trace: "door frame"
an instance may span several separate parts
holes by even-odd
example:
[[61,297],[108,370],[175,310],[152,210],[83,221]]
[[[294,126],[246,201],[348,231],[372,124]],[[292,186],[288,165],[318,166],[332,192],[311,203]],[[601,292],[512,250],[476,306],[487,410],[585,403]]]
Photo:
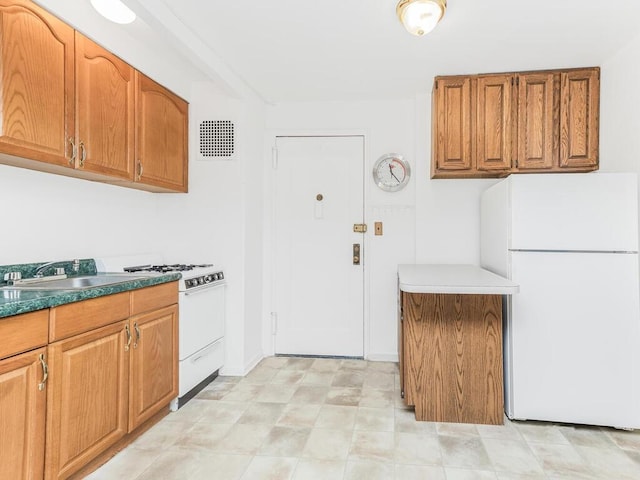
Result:
[[[273,167],[273,151],[278,137],[363,137],[363,222],[369,224],[369,214],[367,201],[372,182],[367,181],[370,132],[366,129],[326,130],[322,129],[268,129],[265,135],[264,156],[264,201],[263,212],[265,220],[263,227],[263,290],[262,305],[264,306],[262,339],[263,355],[272,357],[275,353],[275,333],[272,315],[276,308],[275,269],[276,255],[276,212],[275,208],[276,184],[276,171]],[[368,359],[370,348],[370,316],[369,312],[370,284],[368,261],[368,233],[364,233],[362,240],[362,248],[365,253],[363,271],[363,358]]]

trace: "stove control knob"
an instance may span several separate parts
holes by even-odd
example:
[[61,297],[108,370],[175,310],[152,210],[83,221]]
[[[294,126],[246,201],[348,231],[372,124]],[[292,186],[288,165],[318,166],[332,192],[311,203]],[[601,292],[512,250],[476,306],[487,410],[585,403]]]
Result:
[[215,276],[213,275],[207,275],[205,278],[205,282],[208,283],[210,283],[214,281],[215,280]]

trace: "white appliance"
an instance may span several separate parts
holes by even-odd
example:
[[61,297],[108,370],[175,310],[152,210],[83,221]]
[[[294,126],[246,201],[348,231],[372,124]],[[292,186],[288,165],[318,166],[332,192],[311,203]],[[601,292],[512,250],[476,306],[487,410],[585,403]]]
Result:
[[486,190],[481,196],[481,266],[520,284],[520,293],[507,299],[504,314],[505,409],[509,418],[611,426],[619,428],[640,428],[640,316],[638,250],[638,211],[637,174],[590,173],[582,174],[513,175]]
[[178,284],[179,298],[179,401],[171,403],[173,411],[184,404],[214,378],[224,362],[225,298],[225,289],[226,283],[223,270],[219,267],[208,264],[197,265],[185,264],[162,264],[159,255],[140,255],[132,256],[95,259],[98,272],[123,272],[153,275],[160,273],[179,272],[182,276]]

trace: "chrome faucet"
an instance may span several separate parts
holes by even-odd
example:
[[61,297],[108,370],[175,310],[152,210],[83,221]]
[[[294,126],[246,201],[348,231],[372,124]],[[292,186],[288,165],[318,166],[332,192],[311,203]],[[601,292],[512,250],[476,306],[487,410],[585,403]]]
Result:
[[[34,278],[40,278],[44,276],[43,273],[46,269],[53,266],[57,264],[68,263],[72,263],[72,268],[74,272],[79,272],[80,263],[79,259],[75,259],[72,261],[67,260],[63,261],[57,261],[49,262],[39,266],[34,273]],[[55,275],[61,275],[65,274],[64,268],[56,268]]]

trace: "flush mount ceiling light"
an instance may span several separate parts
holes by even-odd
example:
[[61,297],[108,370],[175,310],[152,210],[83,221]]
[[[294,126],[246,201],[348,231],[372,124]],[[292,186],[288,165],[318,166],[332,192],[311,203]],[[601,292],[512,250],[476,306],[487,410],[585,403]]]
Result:
[[96,11],[109,20],[115,23],[122,24],[128,24],[133,22],[136,18],[136,14],[119,0],[91,0],[92,5]]
[[397,6],[396,11],[399,18],[408,32],[417,36],[422,36],[432,31],[443,16],[446,9],[446,0],[400,0]]

